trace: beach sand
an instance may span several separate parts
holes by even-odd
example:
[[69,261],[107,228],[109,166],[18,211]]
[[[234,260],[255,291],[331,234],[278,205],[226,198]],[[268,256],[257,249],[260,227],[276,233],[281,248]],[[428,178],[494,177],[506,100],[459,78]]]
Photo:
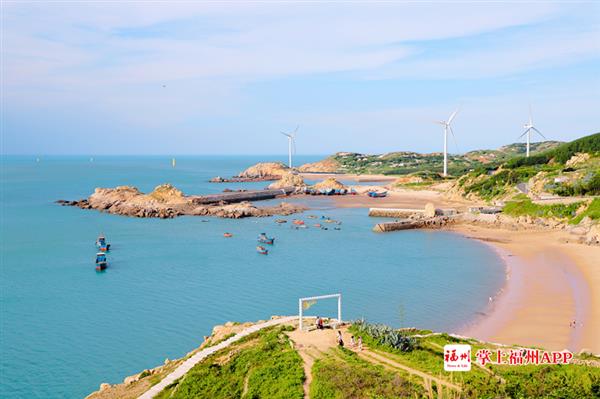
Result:
[[[507,264],[507,280],[502,292],[493,300],[486,315],[465,328],[461,333],[483,340],[507,344],[515,344],[541,347],[554,350],[568,349],[574,351],[586,349],[600,354],[600,294],[597,289],[600,285],[600,248],[576,243],[573,237],[562,231],[516,231],[505,229],[466,225],[457,225],[450,229],[468,237],[480,240],[496,248]],[[572,321],[576,321],[576,327],[569,326]]]
[[[501,343],[539,346],[549,349],[578,351],[585,349],[600,354],[600,247],[575,243],[576,237],[562,231],[513,230],[504,228],[459,224],[448,229],[471,238],[481,240],[494,248],[504,260],[507,267],[507,279],[502,292],[489,304],[487,313],[459,332],[483,340]],[[421,209],[429,202],[440,208],[454,208],[462,210],[477,204],[463,199],[448,200],[437,190],[397,190],[388,192],[387,198],[369,198],[364,195],[332,197],[337,207],[379,207]],[[569,326],[572,321],[576,321],[576,327]]]

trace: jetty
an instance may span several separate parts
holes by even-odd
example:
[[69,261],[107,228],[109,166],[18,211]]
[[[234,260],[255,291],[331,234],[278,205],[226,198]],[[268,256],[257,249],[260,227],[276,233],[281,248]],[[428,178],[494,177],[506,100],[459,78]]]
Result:
[[281,196],[286,196],[292,194],[296,188],[292,187],[285,187],[287,188],[275,189],[253,190],[234,192],[225,192],[217,194],[194,196],[190,196],[192,203],[198,205],[203,205],[223,203],[233,203],[247,201],[255,201],[271,199]]
[[422,209],[397,208],[379,208],[375,207],[373,208],[369,208],[368,216],[373,217],[382,217],[403,218],[407,218],[418,213],[422,215],[426,212]]
[[438,228],[454,222],[456,218],[451,216],[435,216],[435,217],[416,219],[409,219],[380,223],[376,224],[373,228],[373,232],[387,232],[412,229],[431,228]]

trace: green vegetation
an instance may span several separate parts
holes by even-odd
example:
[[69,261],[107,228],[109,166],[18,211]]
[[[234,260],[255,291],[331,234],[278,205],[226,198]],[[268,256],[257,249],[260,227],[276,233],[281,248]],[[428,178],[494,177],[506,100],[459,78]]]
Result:
[[503,213],[516,217],[521,216],[527,216],[547,218],[571,219],[575,217],[578,209],[582,204],[581,202],[577,202],[569,204],[559,204],[543,205],[535,204],[529,199],[508,202],[503,209]]
[[310,389],[310,397],[314,399],[373,398],[388,398],[423,397],[424,393],[423,387],[413,381],[408,377],[385,369],[381,366],[375,366],[359,358],[355,353],[345,349],[336,348],[330,355],[316,361],[312,369],[313,379]]
[[[491,344],[487,344],[471,339],[460,339],[444,334],[436,334],[423,337],[415,337],[415,347],[409,351],[403,351],[381,343],[373,337],[365,333],[369,330],[355,328],[354,324],[350,330],[356,335],[362,336],[365,343],[370,349],[394,361],[461,386],[462,390],[460,397],[469,398],[584,398],[600,397],[600,367],[575,364],[563,365],[524,365],[516,366],[487,364],[485,368],[477,366],[475,357],[477,350],[486,348],[494,352],[497,348]],[[473,366],[470,372],[454,373],[443,371],[443,346],[452,343],[462,343],[471,345]],[[597,363],[599,358],[587,356]]]
[[595,198],[589,205],[586,210],[585,210],[571,220],[571,224],[578,224],[583,218],[588,217],[593,220],[600,219],[600,198]]
[[507,188],[528,180],[531,177],[537,174],[538,170],[529,167],[510,170],[502,170],[492,175],[474,183],[464,187],[465,194],[475,193],[481,198],[489,200],[495,197],[502,195],[506,193]]
[[555,194],[562,196],[572,196],[595,195],[600,195],[600,170],[595,170],[597,171],[590,172],[580,180],[574,183],[570,184],[561,184],[552,190]]
[[415,340],[405,334],[386,325],[380,324],[372,324],[368,323],[363,320],[358,320],[353,325],[353,332],[360,336],[368,336],[380,345],[387,346],[402,351],[409,351],[414,348]]
[[596,155],[600,152],[600,132],[592,135],[586,136],[568,143],[561,144],[555,148],[545,151],[539,154],[530,156],[529,158],[522,156],[509,160],[504,167],[513,169],[523,166],[528,166],[546,164],[552,160],[556,163],[563,164],[569,160],[574,155],[581,152]]
[[227,398],[303,398],[303,390],[304,374],[301,357],[292,349],[288,337],[284,334],[285,326],[263,330],[248,336],[193,367],[181,381],[166,389],[161,395],[165,398],[183,399],[196,398],[208,398],[212,399]]

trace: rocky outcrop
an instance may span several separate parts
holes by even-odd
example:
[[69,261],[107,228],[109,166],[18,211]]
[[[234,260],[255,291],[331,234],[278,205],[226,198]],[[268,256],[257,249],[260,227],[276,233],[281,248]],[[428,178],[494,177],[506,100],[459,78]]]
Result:
[[565,164],[566,167],[573,167],[580,164],[587,162],[590,158],[590,154],[588,153],[575,153]]
[[289,173],[289,168],[283,164],[278,162],[268,162],[264,163],[259,163],[248,168],[239,174],[237,177],[242,178],[261,179],[270,178],[279,179],[285,174]]
[[317,190],[321,190],[323,189],[328,190],[333,189],[337,190],[346,189],[347,187],[341,183],[339,182],[334,178],[328,178],[312,186],[313,189]]
[[316,162],[312,163],[308,163],[300,166],[298,169],[299,172],[306,173],[338,173],[340,170],[340,163],[334,159],[328,158],[321,161]]
[[282,176],[281,179],[276,181],[277,182],[272,183],[267,187],[270,189],[276,189],[288,187],[294,187],[298,188],[307,186],[306,184],[301,176],[292,172],[288,172]]
[[[302,206],[285,203],[269,207],[257,207],[241,198],[239,203],[228,204],[222,203],[202,203],[203,196],[187,196],[173,186],[167,184],[156,187],[150,194],[144,194],[134,187],[124,186],[113,188],[97,188],[89,198],[76,201],[69,201],[61,200],[56,202],[65,206],[76,206],[83,209],[93,209],[114,214],[144,218],[172,218],[182,215],[190,215],[213,216],[227,218],[258,217],[276,215],[287,215],[305,210]],[[247,192],[249,196],[257,192]],[[274,197],[277,193],[276,191],[270,198]],[[282,189],[281,195],[286,192]]]

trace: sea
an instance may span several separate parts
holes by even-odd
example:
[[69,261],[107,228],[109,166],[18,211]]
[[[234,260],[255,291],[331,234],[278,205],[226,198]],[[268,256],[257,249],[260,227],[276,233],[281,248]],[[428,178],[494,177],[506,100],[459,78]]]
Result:
[[[342,293],[342,315],[345,320],[361,319],[398,327],[414,327],[453,332],[487,311],[488,299],[500,290],[505,278],[503,261],[486,245],[451,232],[414,230],[382,234],[372,232],[373,225],[381,220],[368,217],[368,209],[335,208],[331,198],[317,197],[301,200],[312,209],[302,214],[284,217],[289,223],[274,223],[281,216],[233,220],[207,217],[181,217],[167,220],[134,218],[57,205],[54,201],[86,198],[98,187],[133,185],[146,192],[163,183],[170,183],[188,194],[218,193],[224,189],[263,188],[268,182],[209,184],[211,176],[232,176],[258,161],[285,161],[285,156],[177,156],[175,168],[168,156],[4,156],[1,161],[0,234],[0,398],[83,398],[104,383],[119,383],[127,376],[162,364],[166,358],[179,358],[200,345],[215,325],[231,321],[256,321],[276,315],[298,314],[298,297]],[[111,244],[108,270],[95,272],[95,240],[102,232]],[[306,311],[307,315],[336,316],[336,300],[322,300]],[[263,232],[276,239],[267,256],[256,253],[257,235]],[[295,230],[289,222],[296,217],[305,220],[310,228]],[[297,156],[296,163],[316,161],[320,156]],[[342,224],[324,223],[322,217],[338,221]],[[223,238],[223,232],[233,233],[233,238]],[[312,227],[321,222],[328,230]]]

